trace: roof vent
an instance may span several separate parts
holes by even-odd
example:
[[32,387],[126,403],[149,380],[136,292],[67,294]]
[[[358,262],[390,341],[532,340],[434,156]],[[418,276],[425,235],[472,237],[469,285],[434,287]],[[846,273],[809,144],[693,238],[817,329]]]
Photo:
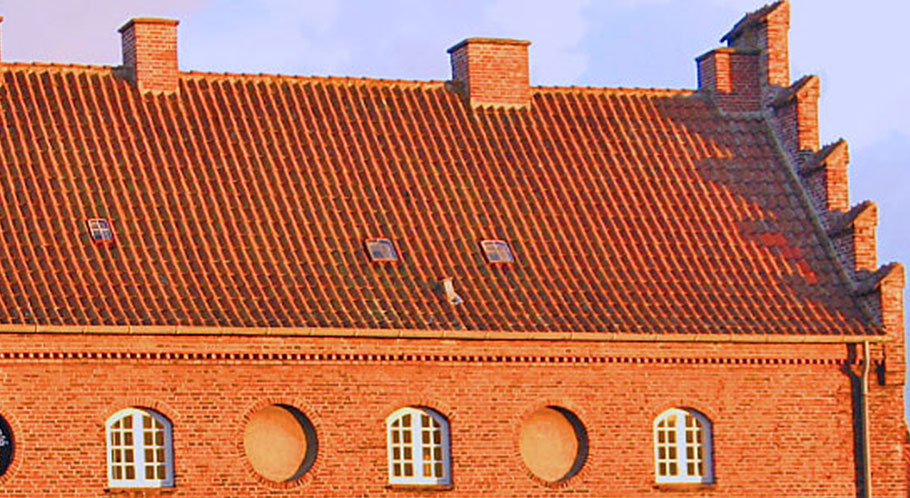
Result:
[[443,278],[443,288],[447,302],[453,306],[462,304],[465,301],[455,292],[453,280],[451,277]]
[[368,239],[365,242],[366,249],[371,261],[376,262],[393,262],[398,261],[398,256],[394,244],[390,239],[380,238]]
[[106,218],[92,218],[87,220],[87,224],[92,241],[98,244],[106,245],[113,243],[114,237],[114,233],[110,221]]
[[510,263],[514,262],[514,258],[508,242],[501,240],[482,240],[481,245],[488,262],[492,264]]

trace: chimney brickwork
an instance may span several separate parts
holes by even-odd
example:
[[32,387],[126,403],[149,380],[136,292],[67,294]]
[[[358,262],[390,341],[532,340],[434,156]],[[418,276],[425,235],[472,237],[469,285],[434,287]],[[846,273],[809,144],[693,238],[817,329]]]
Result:
[[150,18],[134,18],[119,29],[122,39],[123,65],[127,72],[128,77],[141,92],[159,92],[170,93],[178,91],[179,76],[177,50],[177,20]]
[[502,107],[525,108],[530,105],[531,95],[529,77],[528,47],[530,42],[518,40],[485,38],[469,38],[448,49],[451,58],[452,80],[457,83],[471,107]]
[[699,89],[712,95],[719,107],[728,112],[753,112],[761,110],[761,89],[758,76],[758,64],[759,52],[752,50],[739,50],[727,48],[719,48],[703,55],[696,59],[698,64],[698,81]]

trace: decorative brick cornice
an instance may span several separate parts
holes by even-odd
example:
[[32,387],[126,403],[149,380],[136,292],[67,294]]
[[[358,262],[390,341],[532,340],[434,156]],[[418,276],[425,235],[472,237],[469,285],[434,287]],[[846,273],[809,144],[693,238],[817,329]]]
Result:
[[627,333],[618,332],[520,331],[391,329],[311,327],[238,327],[162,325],[158,326],[110,325],[48,325],[0,324],[0,334],[121,335],[235,336],[304,337],[341,337],[395,339],[450,339],[480,341],[537,341],[682,343],[819,344],[833,344],[871,342],[882,340],[875,330],[870,330],[868,335],[839,335],[834,333],[826,335],[808,335],[795,331],[791,334],[729,334],[713,333],[693,334]]
[[95,351],[65,352],[32,351],[28,352],[0,352],[0,361],[39,362],[71,361],[181,363],[185,362],[238,363],[400,363],[485,363],[562,365],[567,364],[701,364],[730,365],[799,365],[840,364],[847,360],[835,358],[721,357],[647,357],[627,355],[604,356],[562,355],[495,355],[473,354],[468,355],[450,354],[405,353],[393,354],[345,353],[241,353],[201,352],[197,353],[175,352],[102,352]]

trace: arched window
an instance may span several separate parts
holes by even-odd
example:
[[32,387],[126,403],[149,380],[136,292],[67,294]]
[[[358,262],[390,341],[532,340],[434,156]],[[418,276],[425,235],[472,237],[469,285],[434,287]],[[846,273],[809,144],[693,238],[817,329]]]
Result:
[[706,417],[694,410],[673,408],[663,413],[654,421],[655,461],[656,481],[674,483],[713,483],[713,467],[711,445],[711,425]]
[[115,413],[106,423],[108,480],[109,487],[168,487],[173,486],[174,477],[173,464],[172,425],[164,416],[151,410],[136,408],[128,408]]
[[448,422],[441,415],[427,408],[407,407],[395,412],[386,420],[389,475],[389,483],[394,484],[445,485],[451,484],[451,477]]

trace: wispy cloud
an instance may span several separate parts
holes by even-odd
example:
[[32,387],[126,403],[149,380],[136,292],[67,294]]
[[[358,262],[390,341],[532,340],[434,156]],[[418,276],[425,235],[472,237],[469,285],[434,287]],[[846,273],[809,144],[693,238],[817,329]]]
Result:
[[119,37],[117,30],[129,18],[142,16],[183,18],[197,12],[206,5],[207,0],[159,0],[152,2],[145,0],[27,0],[0,0],[0,14],[6,18],[2,24],[3,38],[3,58],[7,60],[76,61],[86,63],[118,64],[121,59]]
[[565,0],[560,2],[517,0],[498,0],[484,10],[487,21],[502,36],[532,39],[532,76],[538,83],[557,84],[575,80],[588,69],[588,59],[580,44],[590,29],[590,23],[585,14],[585,10],[590,4],[590,0]]

